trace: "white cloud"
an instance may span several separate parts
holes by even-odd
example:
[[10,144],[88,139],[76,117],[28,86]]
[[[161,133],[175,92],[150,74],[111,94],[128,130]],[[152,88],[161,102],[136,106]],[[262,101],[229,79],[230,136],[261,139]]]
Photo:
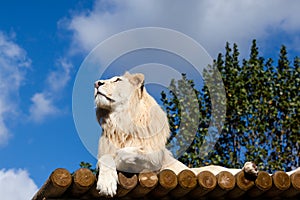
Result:
[[151,1],[147,0],[130,0],[126,1],[114,0],[100,0],[95,3],[93,8],[84,12],[74,14],[69,20],[63,20],[63,24],[69,30],[73,31],[72,51],[89,51],[97,44],[113,34],[132,28],[147,26],[159,26],[174,29],[182,32],[194,38],[207,49],[209,53],[215,57],[219,51],[223,50],[226,41],[238,43],[240,49],[244,50],[248,49],[252,39],[264,40],[280,30],[288,36],[292,37],[300,33],[300,22],[299,24],[300,13],[298,9],[300,6],[300,1],[294,0],[287,2],[283,0],[271,0],[259,1],[247,0],[243,1],[235,0],[228,1],[218,0],[212,1],[208,0],[198,1],[181,1],[167,0],[163,1],[155,0]]
[[48,75],[47,80],[47,86],[48,86],[50,91],[58,91],[65,87],[70,79],[70,73],[73,66],[71,63],[64,59],[59,59],[57,62],[57,66],[59,66],[59,68],[57,70],[53,71]]
[[[7,35],[0,31],[0,89],[1,93],[0,98],[0,146],[5,146],[12,135],[8,121],[21,114],[18,108],[19,100],[19,91],[26,81],[26,72],[31,66],[31,61],[27,56],[26,51],[14,42],[15,35],[14,34]],[[59,94],[67,84],[71,76],[72,64],[66,59],[58,59],[55,65],[56,69],[52,70],[45,79],[45,87],[43,91],[35,93],[31,98],[32,104],[29,108],[29,119],[35,122],[42,122],[46,117],[55,115],[61,113],[59,109],[55,106],[56,101],[60,95]]]
[[35,93],[31,98],[32,104],[29,109],[29,119],[35,122],[40,122],[44,121],[47,117],[55,115],[61,113],[59,108],[55,105],[56,99],[57,101],[60,93],[64,88],[67,84],[70,79],[70,75],[73,65],[65,59],[59,59],[56,64],[57,68],[56,70],[50,72],[47,77],[45,83],[46,86],[42,92]]
[[59,109],[54,106],[52,97],[46,94],[42,93],[35,93],[31,99],[32,103],[29,110],[30,114],[30,119],[36,122],[39,122],[43,121],[46,117],[59,113]]
[[11,134],[9,128],[7,124],[7,119],[16,115],[17,114],[18,100],[19,91],[21,84],[24,79],[25,74],[27,70],[31,63],[30,59],[27,56],[25,50],[18,45],[14,42],[14,35],[6,35],[0,31],[0,89],[1,93],[0,98],[0,147],[6,144]]
[[38,189],[36,185],[32,179],[29,176],[28,172],[25,170],[20,169],[16,170],[12,169],[8,170],[2,169],[0,171],[0,189],[1,199],[4,200],[27,200],[32,198],[35,193]]

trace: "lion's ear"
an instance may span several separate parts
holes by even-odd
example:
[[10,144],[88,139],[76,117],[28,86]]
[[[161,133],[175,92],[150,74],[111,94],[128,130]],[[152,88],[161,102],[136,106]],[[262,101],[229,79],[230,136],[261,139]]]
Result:
[[131,74],[127,72],[123,75],[128,78],[130,82],[138,88],[139,88],[139,95],[141,98],[143,93],[144,87],[144,75],[141,73]]
[[139,87],[140,87],[144,85],[144,75],[140,73],[136,74],[133,74],[133,80],[136,86],[137,85]]
[[144,86],[144,75],[140,73],[136,74],[134,74],[133,77],[133,79],[135,83],[138,88],[139,97],[142,98],[143,94]]
[[144,75],[141,73],[131,74],[128,72],[126,72],[123,76],[127,78],[132,84],[138,87],[140,87],[144,85]]

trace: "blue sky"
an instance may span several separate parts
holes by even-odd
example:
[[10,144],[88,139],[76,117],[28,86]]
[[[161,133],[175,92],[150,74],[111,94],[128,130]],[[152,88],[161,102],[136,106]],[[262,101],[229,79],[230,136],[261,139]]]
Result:
[[72,113],[72,92],[76,74],[83,60],[95,46],[109,37],[122,31],[134,28],[151,26],[169,28],[186,34],[202,45],[213,58],[223,51],[226,42],[237,43],[241,53],[241,57],[246,57],[249,53],[249,49],[252,39],[256,39],[262,56],[277,58],[281,44],[286,44],[290,59],[300,54],[300,14],[298,10],[300,2],[295,0],[286,1],[282,0],[251,1],[253,0],[211,1],[207,0],[186,2],[182,1],[134,0],[120,1],[116,0],[82,1],[78,0],[60,1],[47,0],[43,1],[20,1],[12,0],[6,2],[0,1],[0,152],[0,195],[5,199],[28,199],[44,182],[53,170],[59,167],[64,167],[73,172],[78,168],[81,160],[95,164],[96,160],[83,145],[76,130]]

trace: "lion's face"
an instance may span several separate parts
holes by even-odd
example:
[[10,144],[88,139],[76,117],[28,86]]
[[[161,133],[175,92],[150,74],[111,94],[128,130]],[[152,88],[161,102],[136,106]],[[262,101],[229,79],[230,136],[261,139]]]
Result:
[[132,74],[126,73],[122,76],[116,76],[106,80],[97,80],[94,84],[94,91],[95,103],[98,108],[101,108],[110,110],[115,108],[118,106],[119,108],[122,104],[124,105],[129,102],[130,98],[137,93],[140,93],[142,89],[144,80],[144,76],[141,74]]

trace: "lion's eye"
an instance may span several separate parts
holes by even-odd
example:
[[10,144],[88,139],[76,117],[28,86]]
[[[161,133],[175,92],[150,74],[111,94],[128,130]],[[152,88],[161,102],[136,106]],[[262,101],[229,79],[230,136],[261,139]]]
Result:
[[123,79],[118,78],[113,82],[117,82],[122,80]]

